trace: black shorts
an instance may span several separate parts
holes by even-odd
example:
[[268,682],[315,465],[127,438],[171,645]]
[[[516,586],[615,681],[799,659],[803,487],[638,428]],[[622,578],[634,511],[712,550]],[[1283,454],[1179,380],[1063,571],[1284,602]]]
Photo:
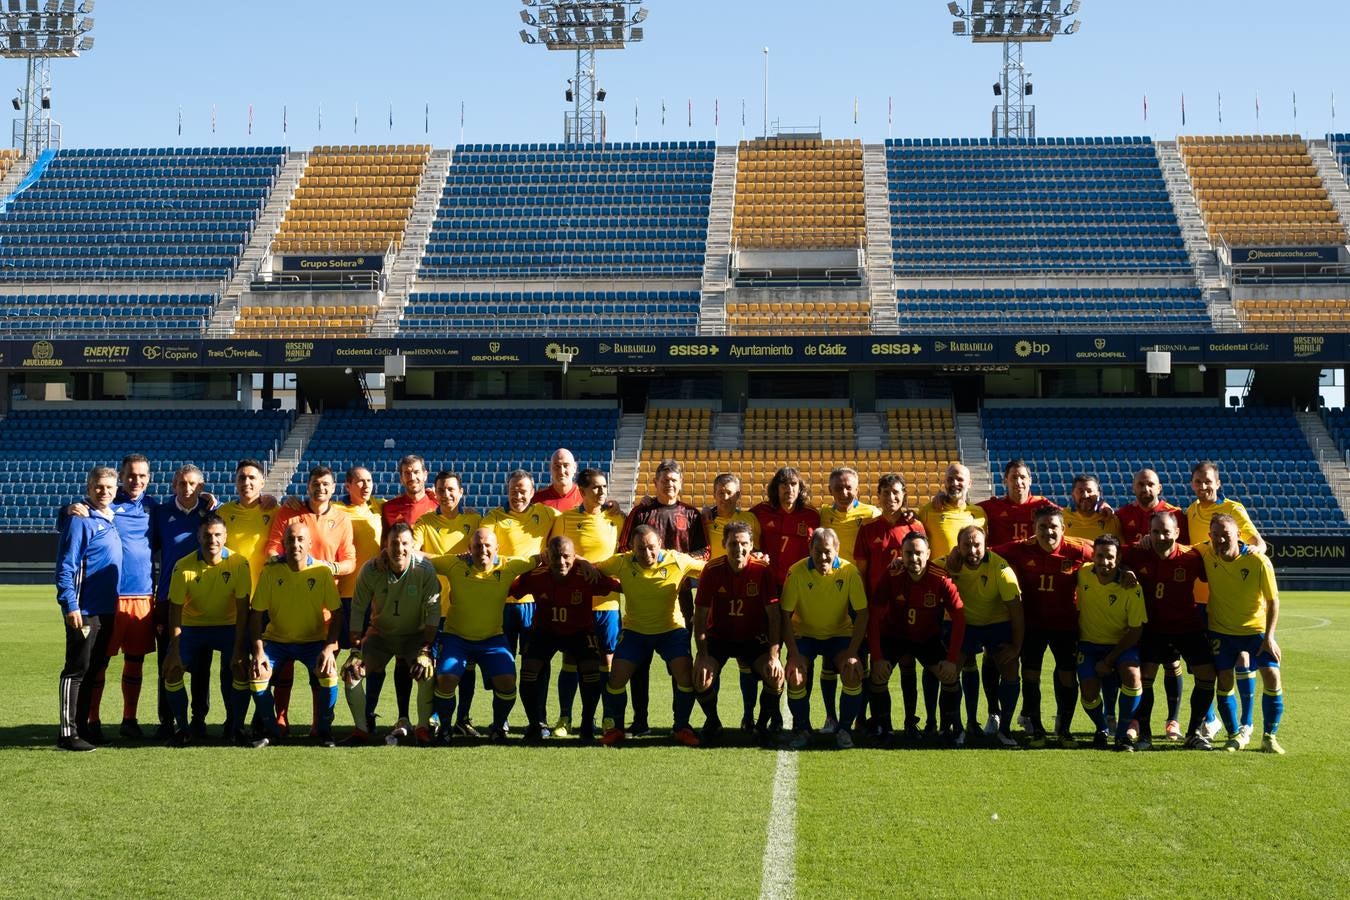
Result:
[[577,662],[590,661],[598,661],[600,657],[599,643],[593,633],[584,633],[561,635],[536,629],[533,633],[522,658],[527,661],[538,661],[547,665],[557,652],[572,656]]
[[1167,634],[1152,632],[1145,628],[1138,646],[1141,661],[1145,663],[1169,664],[1183,658],[1190,669],[1203,665],[1213,665],[1214,660],[1211,646],[1206,633],[1200,631],[1178,634]]
[[752,668],[757,659],[769,653],[769,646],[767,642],[751,640],[747,641],[736,641],[710,637],[707,643],[709,655],[716,660],[719,666],[724,666],[729,659],[735,658],[740,666]]
[[1026,669],[1040,672],[1046,650],[1051,650],[1055,663],[1055,670],[1061,672],[1075,672],[1078,666],[1078,648],[1079,636],[1077,630],[1055,630],[1028,628],[1025,634],[1021,655],[1022,666]]
[[940,637],[935,637],[919,642],[883,637],[881,643],[882,654],[893,666],[903,658],[913,658],[925,667],[930,667],[948,658],[948,648]]

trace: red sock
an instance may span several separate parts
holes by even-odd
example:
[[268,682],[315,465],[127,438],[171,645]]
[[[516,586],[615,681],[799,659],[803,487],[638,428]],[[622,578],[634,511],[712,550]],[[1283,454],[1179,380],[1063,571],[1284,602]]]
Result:
[[278,727],[288,727],[288,718],[289,704],[293,686],[294,674],[294,662],[286,662],[276,669],[272,681],[275,708]]
[[124,657],[124,663],[121,679],[121,683],[124,705],[123,719],[136,719],[143,678],[144,657]]
[[101,701],[106,681],[106,666],[98,669],[94,676],[90,696],[89,722],[100,722],[100,711]]

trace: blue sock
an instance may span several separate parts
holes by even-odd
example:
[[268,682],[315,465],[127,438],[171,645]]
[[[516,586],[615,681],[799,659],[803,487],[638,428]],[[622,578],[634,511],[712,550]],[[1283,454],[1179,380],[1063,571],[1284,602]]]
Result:
[[827,670],[822,667],[820,678],[820,690],[827,718],[832,719],[838,719],[836,704],[836,695],[838,687],[837,673],[832,670]]
[[759,678],[751,669],[740,668],[739,681],[743,704],[743,718],[753,720],[755,716],[756,701],[759,693]]
[[798,691],[788,688],[788,706],[793,719],[793,729],[797,731],[810,730],[809,694],[804,688]]
[[1238,718],[1238,704],[1235,692],[1232,688],[1227,691],[1218,691],[1217,703],[1219,715],[1230,735],[1236,735],[1239,727]]
[[1217,704],[1212,696],[1210,704],[1205,713],[1205,723],[1208,724],[1213,723],[1218,718],[1217,711]]
[[1096,699],[1091,702],[1084,700],[1082,704],[1084,709],[1088,715],[1094,726],[1096,732],[1102,732],[1106,731],[1106,724],[1103,701],[1100,695]]
[[339,694],[339,688],[338,683],[326,686],[320,685],[318,695],[321,705],[319,711],[319,720],[317,724],[318,733],[322,736],[330,735],[335,715],[335,709]]
[[627,695],[626,690],[622,688],[616,689],[606,684],[602,700],[605,717],[613,722],[613,727],[621,730],[624,729],[627,704]]
[[1277,689],[1273,692],[1268,689],[1263,689],[1262,703],[1263,729],[1265,734],[1273,735],[1277,733],[1284,709],[1282,689]]
[[517,696],[515,690],[505,693],[494,689],[493,694],[492,710],[493,718],[492,724],[494,728],[504,728],[507,724],[509,716],[516,702]]
[[1000,679],[998,693],[1000,724],[1000,730],[1006,733],[1010,733],[1014,721],[1016,708],[1021,688],[1020,678]]
[[433,698],[433,709],[439,721],[442,732],[447,733],[456,724],[455,715],[457,700],[455,692],[443,693],[438,686],[434,691]]
[[1164,675],[1164,687],[1167,704],[1167,720],[1172,721],[1179,721],[1181,699],[1184,688],[1184,676],[1179,672],[1175,674],[1169,672]]
[[561,667],[558,677],[557,688],[560,713],[560,718],[571,720],[573,708],[580,681],[576,665],[564,662]]
[[841,716],[839,720],[842,728],[852,728],[853,724],[857,719],[862,703],[862,690],[861,685],[852,688],[843,686],[843,696],[840,707]]
[[1135,718],[1139,707],[1142,692],[1140,688],[1133,688],[1122,686],[1120,690],[1116,735],[1117,739],[1123,739],[1131,721]]
[[1240,724],[1249,728],[1253,725],[1254,719],[1255,692],[1256,686],[1256,672],[1250,669],[1240,668],[1235,671],[1236,688],[1241,710],[1241,717]]
[[265,688],[253,693],[257,714],[263,729],[269,737],[276,737],[279,733],[276,717],[274,698],[270,690]]
[[676,685],[672,703],[674,721],[673,728],[677,730],[690,727],[690,718],[695,702],[695,696],[692,686],[687,687]]
[[367,673],[366,684],[366,722],[357,724],[364,730],[367,724],[374,718],[382,688],[386,678],[386,672],[373,672]]
[[179,732],[186,732],[189,726],[188,697],[184,684],[181,679],[175,684],[171,685],[166,682],[165,687],[166,698],[174,720],[176,728]]

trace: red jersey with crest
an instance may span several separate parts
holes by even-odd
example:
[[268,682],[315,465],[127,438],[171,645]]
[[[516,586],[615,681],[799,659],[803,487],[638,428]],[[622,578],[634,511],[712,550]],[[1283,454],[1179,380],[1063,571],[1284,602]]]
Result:
[[863,524],[860,528],[853,550],[854,562],[864,574],[864,583],[870,598],[886,577],[889,565],[901,555],[901,547],[905,537],[911,532],[925,534],[923,524],[911,515],[902,516],[894,525],[884,515]]
[[963,605],[956,585],[939,569],[929,566],[917,581],[906,571],[889,574],[868,606],[868,631],[869,647],[874,657],[882,658],[882,637],[897,639],[917,644],[940,638],[944,617],[950,615],[953,630],[948,641],[948,659],[954,662],[960,659],[965,626]]
[[725,557],[709,563],[701,573],[696,601],[699,607],[707,607],[706,627],[708,636],[732,642],[767,642],[769,616],[779,616],[780,586],[769,564],[752,558],[741,572],[734,572]]
[[559,636],[569,636],[589,633],[594,630],[593,600],[621,590],[617,579],[601,575],[596,582],[589,582],[575,566],[562,581],[557,581],[546,567],[540,567],[517,577],[510,587],[509,595],[518,599],[533,596],[535,605],[534,628]]
[[769,556],[771,569],[780,582],[784,581],[791,566],[809,555],[811,536],[820,523],[819,513],[815,508],[807,506],[794,510],[782,510],[765,501],[756,505],[751,511],[761,524],[760,549]]
[[1178,544],[1189,544],[1188,524],[1185,511],[1161,499],[1153,509],[1146,510],[1139,505],[1138,501],[1134,501],[1117,510],[1115,514],[1120,522],[1122,546],[1127,547],[1138,542],[1141,537],[1149,533],[1151,517],[1156,513],[1165,511],[1173,513],[1177,520],[1179,531]]
[[1092,543],[1080,539],[1064,537],[1056,550],[1047,553],[1034,538],[993,547],[994,551],[1012,566],[1019,582],[1028,629],[1074,631],[1078,630],[1078,616],[1075,597],[1078,569],[1093,558]]
[[582,492],[578,484],[574,483],[571,489],[565,493],[559,492],[555,485],[551,484],[537,491],[532,500],[532,504],[541,504],[563,512],[570,511],[582,505]]
[[619,545],[619,551],[629,550],[631,532],[639,525],[648,525],[654,528],[661,537],[663,548],[697,556],[706,551],[707,539],[701,509],[679,500],[672,504],[665,504],[653,497],[646,497],[633,507],[626,519]]
[[386,529],[399,522],[413,526],[421,516],[439,510],[439,503],[429,490],[418,500],[414,500],[405,493],[386,501],[383,505],[381,511],[382,520]]
[[991,547],[1009,542],[1025,540],[1034,536],[1034,512],[1044,506],[1059,507],[1053,501],[1038,495],[1032,495],[1025,503],[1014,504],[1007,495],[987,499],[977,504],[986,512],[986,546]]
[[1202,606],[1195,601],[1195,585],[1197,581],[1207,581],[1202,554],[1196,549],[1177,544],[1166,557],[1161,557],[1154,551],[1136,547],[1127,548],[1121,564],[1135,573],[1144,596],[1147,615],[1146,630],[1156,633],[1173,635],[1204,632],[1205,626],[1201,613]]

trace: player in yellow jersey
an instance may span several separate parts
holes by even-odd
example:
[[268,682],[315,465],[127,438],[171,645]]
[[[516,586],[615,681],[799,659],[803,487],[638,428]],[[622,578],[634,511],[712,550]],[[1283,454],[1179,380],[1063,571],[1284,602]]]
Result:
[[999,675],[996,709],[990,711],[995,727],[993,737],[1002,747],[1016,747],[1017,743],[1011,734],[1014,713],[1020,692],[1019,661],[1025,630],[1025,618],[1021,600],[1021,590],[1015,572],[1005,559],[987,548],[985,532],[978,525],[969,525],[959,532],[957,550],[948,563],[949,575],[957,587],[964,608],[965,628],[962,646],[963,659],[962,682],[968,724],[955,741],[959,747],[981,732],[977,717],[981,678],[974,666],[975,655],[981,652],[995,663]]
[[1234,517],[1221,513],[1212,517],[1209,526],[1210,543],[1200,546],[1210,587],[1208,629],[1218,674],[1219,714],[1230,735],[1224,749],[1232,753],[1246,748],[1251,734],[1239,724],[1235,690],[1236,670],[1240,653],[1248,654],[1262,678],[1264,689],[1262,704],[1264,735],[1261,750],[1277,754],[1285,753],[1276,736],[1284,708],[1280,662],[1282,653],[1275,636],[1280,604],[1274,570],[1269,558],[1240,540],[1240,524]]
[[227,546],[231,553],[239,555],[248,561],[252,581],[251,588],[255,589],[264,564],[267,560],[266,547],[272,520],[276,513],[276,499],[262,495],[265,478],[262,462],[254,459],[243,459],[236,464],[235,483],[238,499],[224,504],[215,511],[224,521],[227,528]]
[[269,685],[270,674],[287,662],[301,662],[316,677],[324,702],[319,703],[316,735],[322,746],[334,746],[331,729],[338,690],[336,658],[341,605],[331,568],[310,555],[312,539],[309,525],[302,519],[294,519],[285,525],[282,533],[283,557],[266,564],[251,602],[250,625],[253,647],[251,666],[252,689],[265,735],[252,746],[265,747],[281,738]]
[[505,742],[509,715],[516,701],[516,678],[515,655],[508,645],[503,628],[503,613],[513,579],[535,567],[538,558],[508,558],[499,556],[496,531],[484,525],[472,533],[468,555],[453,558],[454,563],[442,569],[449,586],[449,604],[438,639],[434,708],[440,723],[437,738],[442,745],[449,745],[454,733],[456,690],[469,662],[476,663],[493,686],[493,719],[488,738],[495,743]]
[[[442,581],[442,607],[447,606],[449,591],[444,574],[456,561],[459,555],[468,551],[472,534],[480,527],[482,518],[478,513],[460,508],[465,494],[462,476],[448,471],[440,471],[433,482],[433,492],[438,505],[436,510],[426,513],[419,517],[413,527],[413,536],[416,547],[432,563]],[[471,721],[471,708],[476,689],[475,664],[469,662],[466,666],[466,677],[461,678],[458,689],[457,720],[454,725],[458,733],[471,737],[480,736]],[[396,669],[396,689],[399,676]]]
[[1121,683],[1115,740],[1116,750],[1134,751],[1136,736],[1129,726],[1137,712],[1142,691],[1138,645],[1147,616],[1142,591],[1136,581],[1132,587],[1124,586],[1120,564],[1120,541],[1115,535],[1098,535],[1093,544],[1093,562],[1084,564],[1077,573],[1076,599],[1079,611],[1078,675],[1083,706],[1095,726],[1094,746],[1106,750],[1111,738],[1103,698],[1102,681],[1118,676]]
[[[743,522],[749,527],[753,547],[760,547],[760,521],[751,511],[741,509],[742,488],[739,476],[731,473],[721,473],[714,478],[713,493],[714,504],[704,509],[703,519],[707,533],[707,544],[710,562],[725,557],[727,552],[724,542],[726,526],[733,522]],[[742,731],[752,732],[755,724],[755,705],[759,690],[759,677],[749,668],[739,666],[739,680],[743,706]],[[712,690],[714,701],[720,687],[720,669]]]
[[809,557],[792,564],[785,579],[780,603],[788,652],[786,675],[789,708],[793,717],[794,734],[789,747],[803,750],[810,742],[809,699],[812,674],[816,657],[832,661],[843,685],[840,725],[835,734],[836,745],[843,750],[854,746],[848,724],[855,720],[861,699],[863,670],[858,654],[867,633],[868,601],[858,568],[840,558],[838,535],[830,528],[817,528],[811,537]]
[[675,685],[673,704],[674,725],[671,738],[686,746],[696,746],[701,742],[690,726],[690,717],[695,701],[688,620],[693,610],[682,609],[680,586],[688,577],[703,571],[703,560],[664,547],[658,530],[646,524],[631,529],[630,551],[616,555],[598,567],[603,574],[619,579],[625,598],[623,625],[604,698],[605,714],[614,724],[605,731],[601,741],[609,747],[625,740],[626,686],[639,665],[656,652],[666,663]]
[[[185,746],[190,740],[187,697],[183,680],[185,671],[197,676],[199,662],[217,652],[221,655],[221,681],[227,712],[224,735],[228,741],[239,738],[250,695],[245,662],[248,656],[247,631],[249,599],[253,585],[248,558],[227,549],[227,526],[220,516],[208,513],[198,528],[199,550],[180,559],[172,571],[169,593],[169,640],[165,663],[165,688],[175,724],[172,746]],[[203,667],[202,676],[209,678],[209,668]]]
[[1099,535],[1106,534],[1121,538],[1121,523],[1110,506],[1103,503],[1100,483],[1096,475],[1080,474],[1074,478],[1071,493],[1071,505],[1064,509],[1065,532],[1067,536],[1094,542]]
[[[569,537],[577,557],[596,565],[603,563],[615,555],[626,517],[608,500],[608,479],[599,469],[587,468],[578,472],[575,482],[581,498],[579,507],[565,511],[553,523],[551,537]],[[596,598],[593,609],[596,645],[601,659],[601,675],[607,679],[620,632],[620,612],[619,595],[615,593]],[[573,729],[572,712],[580,680],[576,661],[570,652],[564,652],[557,688],[560,714],[553,730],[558,737],[565,737]]]
[[829,474],[828,485],[834,503],[822,506],[819,511],[821,527],[830,528],[836,532],[840,543],[838,556],[848,562],[854,563],[853,554],[858,533],[862,526],[882,514],[878,507],[859,501],[859,477],[857,471],[851,467],[841,466],[833,469]]

